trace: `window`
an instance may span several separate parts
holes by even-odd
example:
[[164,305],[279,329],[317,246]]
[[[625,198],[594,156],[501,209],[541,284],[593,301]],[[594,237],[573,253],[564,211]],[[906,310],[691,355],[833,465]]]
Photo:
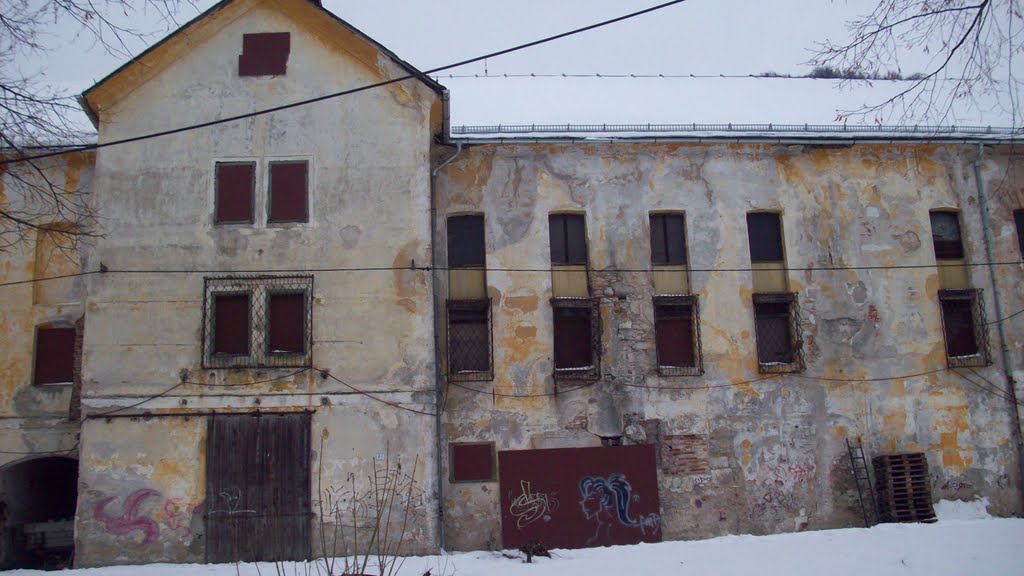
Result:
[[800,338],[799,309],[795,293],[781,293],[771,294],[762,293],[753,295],[753,301],[755,321],[755,331],[759,368],[761,373],[794,372],[803,370],[802,344]]
[[975,289],[966,290],[939,290],[939,297],[948,362],[950,367],[963,367],[986,366],[990,363],[990,355],[983,300],[981,290]]
[[74,379],[75,349],[76,332],[74,328],[56,327],[38,327],[35,335],[34,384],[41,385],[72,383]]
[[273,76],[286,74],[287,64],[290,51],[290,34],[286,32],[280,33],[252,33],[243,35],[243,49],[238,60],[238,70],[240,76]]
[[292,367],[312,366],[312,276],[253,276],[206,278],[203,320],[203,368]]
[[494,452],[494,443],[454,443],[449,445],[450,467],[450,481],[454,483],[463,482],[475,482],[492,481],[496,479],[496,472]]
[[485,267],[484,219],[482,215],[449,216],[447,232],[448,264],[450,268],[462,268]]
[[653,265],[683,265],[687,263],[685,235],[685,222],[683,214],[650,214],[651,260]]
[[697,302],[697,296],[683,296],[673,297],[655,296],[654,307],[656,350],[659,374],[667,376],[680,375],[698,375],[702,373],[700,353]]
[[751,258],[751,262],[755,263],[774,262],[781,262],[785,261],[782,240],[782,235],[780,214],[771,212],[752,212],[747,214],[748,234],[748,239]]
[[269,195],[268,222],[306,222],[308,218],[307,202],[308,166],[307,161],[281,161],[270,163],[268,197]]
[[447,328],[448,368],[449,379],[466,381],[471,380],[489,380],[493,378],[491,367],[491,348],[490,299],[461,301],[450,299],[447,303],[448,324]]
[[215,170],[215,222],[219,224],[230,223],[252,223],[254,219],[253,215],[256,166],[254,162],[217,162]]
[[600,316],[595,300],[582,298],[553,298],[554,362],[555,378],[564,379],[587,380],[599,378]]
[[1024,259],[1024,209],[1018,209],[1013,212],[1016,228],[1021,258]]
[[957,213],[948,211],[932,211],[930,215],[933,245],[936,259],[941,260],[961,260],[965,257],[962,243]]
[[586,238],[584,216],[580,214],[553,214],[549,216],[550,254],[552,265],[587,265],[587,257]]

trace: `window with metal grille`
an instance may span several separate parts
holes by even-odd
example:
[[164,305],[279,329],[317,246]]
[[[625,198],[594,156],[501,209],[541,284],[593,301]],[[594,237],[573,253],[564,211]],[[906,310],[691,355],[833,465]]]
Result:
[[747,214],[748,234],[748,242],[752,263],[767,262],[784,262],[784,254],[782,240],[781,218],[779,213],[769,212],[752,212]]
[[651,257],[652,265],[682,265],[687,263],[685,232],[685,219],[683,214],[650,214]]
[[261,275],[253,276],[205,278],[203,318],[203,368],[307,367],[312,364],[312,312],[313,276],[280,276]]
[[273,76],[286,74],[288,57],[290,52],[290,33],[285,32],[277,33],[252,33],[243,35],[243,50],[238,59],[238,71],[240,76]]
[[448,217],[447,235],[448,265],[453,268],[479,268],[485,266],[484,217],[480,215],[463,215]]
[[450,380],[472,381],[489,380],[493,379],[490,313],[490,299],[482,300],[447,300],[447,321],[448,376]]
[[939,297],[948,363],[950,367],[967,367],[986,366],[991,363],[988,335],[982,291],[977,288],[967,290],[939,290]]
[[465,482],[480,482],[496,480],[495,451],[495,446],[493,442],[484,443],[455,443],[449,444],[450,466],[450,481],[454,483]]
[[75,328],[56,327],[38,327],[35,334],[35,350],[33,383],[38,385],[59,384],[73,383],[74,378],[75,339],[76,333]]
[[960,260],[964,258],[964,252],[957,212],[948,211],[931,211],[930,217],[934,250],[936,259],[943,260]]
[[583,214],[550,214],[549,219],[550,254],[552,265],[587,265],[587,257],[585,221]]
[[755,330],[759,368],[761,373],[796,372],[803,370],[802,344],[800,337],[799,307],[795,293],[778,293],[770,294],[761,293],[753,295],[753,301],[755,321]]
[[279,161],[269,163],[269,199],[268,222],[308,222],[308,161]]
[[1018,209],[1013,212],[1016,228],[1021,259],[1024,259],[1024,209]]
[[698,315],[698,301],[696,296],[684,296],[680,297],[654,297],[654,307],[656,350],[659,374],[668,376],[689,375],[698,375],[702,373]]
[[253,223],[253,214],[256,164],[252,162],[217,162],[215,169],[215,222],[219,224],[240,223]]
[[554,375],[556,379],[590,380],[599,378],[600,322],[600,316],[596,301],[585,298],[556,298],[552,300],[553,312],[554,352]]

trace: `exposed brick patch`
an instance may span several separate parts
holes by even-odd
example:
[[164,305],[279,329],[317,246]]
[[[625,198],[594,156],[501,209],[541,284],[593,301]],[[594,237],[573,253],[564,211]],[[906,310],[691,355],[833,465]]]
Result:
[[699,434],[685,434],[683,435],[664,435],[662,443],[662,467],[668,474],[681,476],[710,473],[708,441],[707,435]]

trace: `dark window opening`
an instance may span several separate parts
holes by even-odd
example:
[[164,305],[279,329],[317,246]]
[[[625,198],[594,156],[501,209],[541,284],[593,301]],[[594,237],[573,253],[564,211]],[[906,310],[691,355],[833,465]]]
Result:
[[253,201],[255,185],[255,163],[217,163],[215,178],[215,200],[216,210],[215,219],[216,223],[253,223]]
[[250,319],[249,308],[250,294],[227,294],[217,294],[214,298],[214,322],[213,353],[227,355],[247,355],[249,350]]
[[981,290],[971,289],[969,290],[939,290],[939,296],[944,336],[949,365],[953,367],[986,366],[990,363],[990,355],[983,300]]
[[491,345],[490,300],[474,300],[470,301],[447,301],[448,323],[448,368],[449,378],[456,380],[489,380],[491,376]]
[[37,328],[36,332],[34,370],[34,383],[38,385],[66,383],[71,383],[74,379],[75,340],[76,334],[75,328]]
[[494,443],[456,443],[450,445],[450,463],[451,471],[450,478],[451,482],[471,482],[492,481],[496,479],[494,450]]
[[652,263],[656,265],[685,265],[687,261],[685,235],[685,220],[683,214],[651,214],[650,219],[651,255]]
[[268,352],[272,354],[300,354],[305,352],[305,324],[306,312],[305,307],[306,295],[302,293],[288,293],[286,294],[271,294],[269,298],[269,305]]
[[273,222],[304,222],[308,220],[307,199],[308,173],[308,164],[304,161],[297,162],[271,162],[270,167],[269,202],[268,221]]
[[697,327],[697,305],[695,297],[660,297],[655,299],[654,306],[656,349],[659,372],[664,375],[695,375],[701,373],[699,342]]
[[484,221],[483,215],[449,216],[447,231],[448,265],[453,268],[470,267],[481,268],[485,266]]
[[803,362],[801,346],[798,335],[799,326],[798,309],[795,294],[754,294],[755,331],[759,368],[761,372],[787,372],[803,370]]
[[769,212],[753,212],[747,214],[748,238],[751,259],[753,263],[768,262],[784,262],[784,257],[780,214]]
[[1013,212],[1016,228],[1021,259],[1024,259],[1024,209],[1018,209]]
[[[78,493],[78,460],[61,457],[41,457],[5,465],[0,472],[0,484],[3,488],[4,495],[0,505],[0,516],[3,520],[3,545],[0,549],[0,570],[19,569],[35,569],[51,571],[69,569],[75,552],[74,524]],[[114,516],[114,503],[105,506],[101,505],[95,509],[97,517]]]
[[945,260],[959,260],[965,258],[957,212],[933,211],[930,215],[933,245],[936,259]]
[[567,379],[595,379],[599,377],[598,354],[600,343],[600,315],[593,300],[586,299],[557,298],[552,301],[553,309],[554,359],[555,377]]
[[274,76],[286,74],[287,64],[290,51],[290,33],[286,32],[279,33],[252,33],[243,35],[243,50],[238,59],[239,76]]
[[622,445],[622,436],[601,436],[601,445],[605,447],[618,446]]
[[552,214],[549,218],[550,253],[552,265],[587,265],[587,257],[585,223],[584,216],[579,214]]

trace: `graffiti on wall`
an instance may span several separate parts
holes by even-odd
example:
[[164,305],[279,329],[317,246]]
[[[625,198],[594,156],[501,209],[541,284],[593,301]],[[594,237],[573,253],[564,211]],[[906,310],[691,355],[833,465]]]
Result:
[[134,491],[124,498],[120,505],[121,515],[114,515],[107,510],[108,506],[118,498],[114,496],[108,496],[97,501],[94,508],[94,519],[109,534],[117,536],[133,535],[140,532],[142,536],[141,544],[146,545],[155,542],[159,539],[162,525],[172,532],[186,538],[191,537],[191,525],[193,517],[202,514],[202,503],[191,503],[171,498],[165,499],[162,505],[157,504],[155,513],[151,515],[142,512],[143,504],[152,499],[158,501],[163,497],[162,493],[153,489],[145,488]]
[[554,493],[550,494],[531,491],[531,482],[523,480],[519,483],[522,492],[512,500],[509,510],[510,514],[516,519],[517,527],[521,528],[541,519],[545,521],[550,521],[551,515],[558,507],[558,503]]
[[661,515],[652,513],[634,518],[630,514],[629,507],[632,500],[639,500],[639,495],[634,494],[631,486],[623,474],[613,474],[606,477],[584,477],[580,482],[580,506],[585,518],[595,523],[595,534],[586,541],[588,545],[608,537],[613,523],[640,530],[642,534],[655,534],[661,531]]

